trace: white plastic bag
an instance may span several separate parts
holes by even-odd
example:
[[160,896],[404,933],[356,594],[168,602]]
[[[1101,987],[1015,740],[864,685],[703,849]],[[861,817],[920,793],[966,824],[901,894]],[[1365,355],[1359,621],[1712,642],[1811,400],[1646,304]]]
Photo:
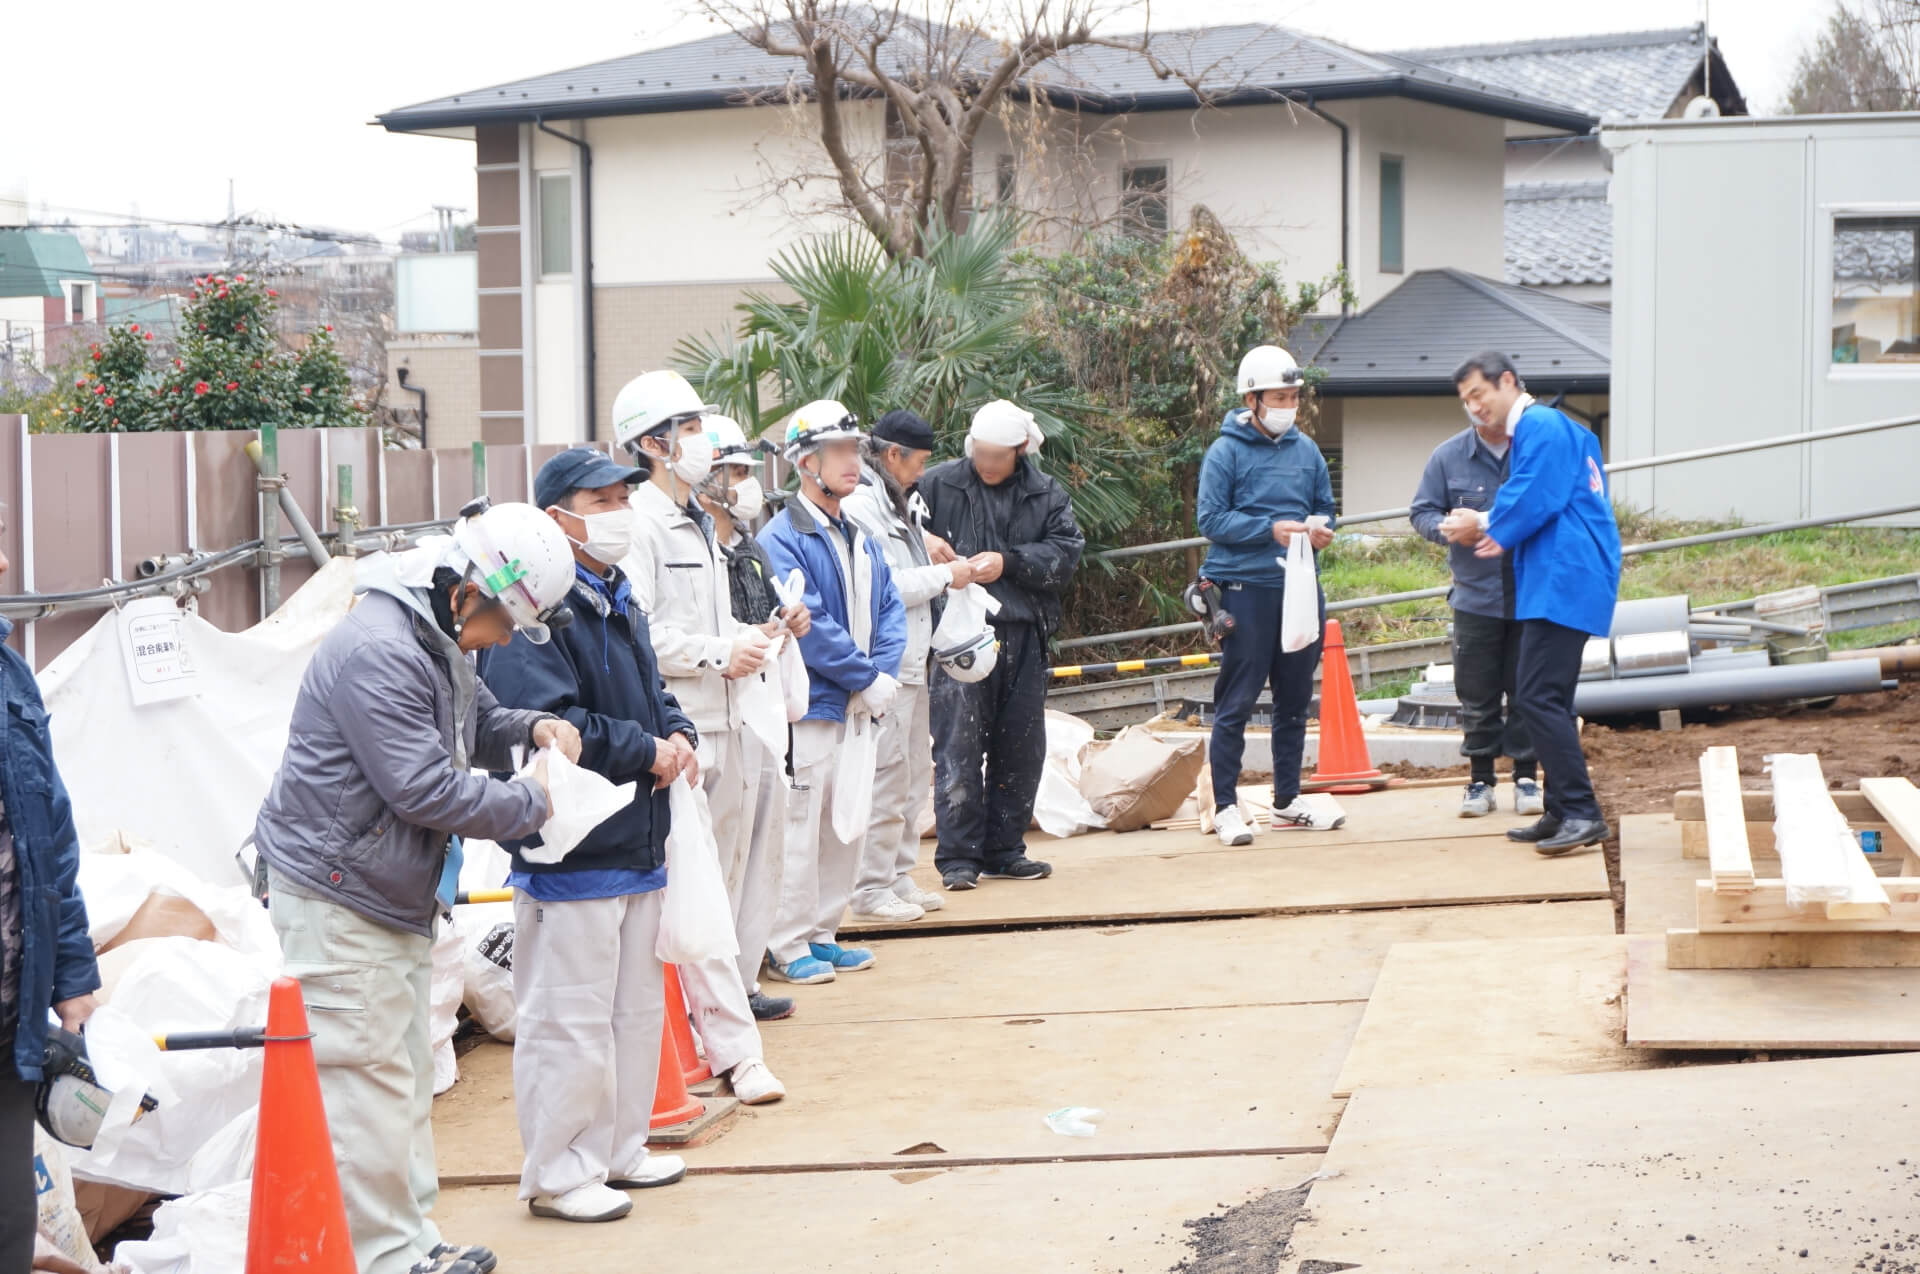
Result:
[[872,717],[863,710],[856,711],[850,703],[838,758],[834,764],[834,782],[830,815],[834,832],[843,843],[858,844],[863,842],[868,830],[872,806],[873,783],[877,768],[878,728]]
[[[778,653],[769,651],[768,663],[777,663],[780,690],[784,698],[787,723],[798,722],[805,717],[810,701],[810,678],[796,639],[790,637],[779,643]],[[804,597],[804,577],[796,567],[783,578],[773,578],[771,584],[784,609],[801,603]],[[784,739],[768,746],[775,755],[784,757],[787,746]]]
[[1289,537],[1282,608],[1281,643],[1283,651],[1290,653],[1301,651],[1312,645],[1321,635],[1315,562],[1309,535],[1305,533],[1293,533]]
[[735,957],[739,951],[730,902],[718,862],[718,851],[704,794],[692,788],[683,774],[669,788],[671,826],[666,843],[667,877],[655,954],[665,963],[682,964]]
[[240,1181],[220,1188],[164,1202],[154,1214],[152,1239],[118,1244],[114,1258],[136,1274],[231,1274],[246,1267],[251,1182]]
[[787,746],[789,718],[782,681],[785,661],[781,656],[793,643],[785,633],[773,638],[766,659],[758,673],[750,675],[737,683],[740,689],[739,700],[743,724],[769,752],[777,756],[784,756]]
[[980,584],[969,584],[965,589],[948,592],[940,622],[932,635],[931,644],[935,650],[947,649],[969,641],[984,631],[1000,608],[1000,603]]
[[553,864],[561,861],[600,825],[634,801],[636,782],[616,786],[603,776],[572,763],[560,751],[542,748],[520,772],[527,777],[542,758],[546,758],[548,787],[552,802],[552,813],[540,830],[542,845],[523,848],[522,855],[529,864]]

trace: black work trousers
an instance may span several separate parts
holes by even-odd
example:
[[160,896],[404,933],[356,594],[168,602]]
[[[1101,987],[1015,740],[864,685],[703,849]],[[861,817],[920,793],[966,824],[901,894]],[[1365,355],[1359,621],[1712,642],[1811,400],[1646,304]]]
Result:
[[11,1061],[11,1040],[6,1055],[0,1058],[0,1274],[27,1274],[32,1267],[38,1219],[38,1185],[33,1145],[34,1139],[36,1085],[20,1080]]
[[1531,735],[1536,754],[1545,771],[1545,804],[1548,814],[1565,820],[1601,818],[1582,748],[1572,703],[1589,634],[1542,619],[1523,620],[1514,702]]
[[1453,658],[1455,691],[1462,707],[1464,734],[1462,754],[1469,758],[1472,781],[1493,783],[1495,758],[1504,754],[1512,759],[1515,779],[1535,777],[1535,753],[1528,727],[1514,707],[1522,630],[1521,621],[1455,610],[1453,621]]
[[1026,856],[1025,839],[1047,755],[1044,713],[1048,678],[1046,639],[1037,625],[1020,623],[993,625],[1000,645],[994,670],[980,682],[961,682],[936,667],[930,685],[930,716],[934,744],[935,802],[938,836],[935,866],[943,873],[959,866],[982,872]]
[[1223,642],[1221,663],[1214,690],[1214,719],[1209,745],[1209,760],[1216,810],[1235,804],[1245,745],[1245,729],[1263,687],[1272,687],[1271,749],[1275,810],[1286,808],[1299,795],[1307,713],[1313,696],[1313,675],[1319,664],[1324,640],[1325,594],[1318,596],[1321,634],[1305,649],[1290,653],[1282,650],[1280,629],[1284,589],[1248,585],[1223,588],[1222,601],[1236,623]]

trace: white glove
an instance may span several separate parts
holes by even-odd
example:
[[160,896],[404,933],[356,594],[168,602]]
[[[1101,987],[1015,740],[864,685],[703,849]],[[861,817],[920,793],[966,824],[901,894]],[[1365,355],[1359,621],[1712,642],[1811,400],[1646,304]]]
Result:
[[768,634],[756,627],[743,626],[736,632],[731,648],[728,662],[723,672],[724,677],[735,679],[747,676],[760,669],[768,653],[770,642]]
[[877,718],[884,715],[896,697],[899,689],[899,682],[893,677],[881,672],[872,684],[860,692],[860,697],[869,714]]

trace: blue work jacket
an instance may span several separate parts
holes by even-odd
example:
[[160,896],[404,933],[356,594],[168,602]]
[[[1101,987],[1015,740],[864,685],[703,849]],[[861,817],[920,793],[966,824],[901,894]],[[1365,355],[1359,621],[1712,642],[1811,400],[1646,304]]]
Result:
[[907,640],[906,614],[893,583],[884,549],[848,517],[845,522],[855,535],[854,552],[866,552],[871,565],[871,651],[862,653],[852,636],[848,598],[850,586],[840,552],[820,526],[814,507],[796,493],[760,534],[758,540],[779,577],[798,567],[805,581],[804,603],[811,613],[811,628],[797,643],[810,677],[810,695],[805,720],[845,721],[849,697],[871,686],[882,672],[897,679]]
[[1200,534],[1211,541],[1202,570],[1203,576],[1218,582],[1284,588],[1286,547],[1275,540],[1271,528],[1276,520],[1304,520],[1311,515],[1327,516],[1330,526],[1337,512],[1328,467],[1315,442],[1296,427],[1276,438],[1267,437],[1243,407],[1226,413],[1219,437],[1209,446],[1202,464],[1197,499],[1197,521]]
[[1514,618],[1542,619],[1595,635],[1608,634],[1618,593],[1621,565],[1620,539],[1608,492],[1603,457],[1597,436],[1559,411],[1536,403],[1526,408],[1516,425],[1509,454],[1509,471],[1490,512],[1487,533],[1513,556],[1515,577]]

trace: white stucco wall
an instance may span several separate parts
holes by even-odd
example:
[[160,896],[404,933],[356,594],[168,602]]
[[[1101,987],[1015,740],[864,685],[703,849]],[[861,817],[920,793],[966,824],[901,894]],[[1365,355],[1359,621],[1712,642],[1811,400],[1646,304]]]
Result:
[[[16,354],[23,356],[30,350],[36,364],[43,363],[46,355],[45,310],[45,298],[36,295],[25,297],[0,297],[0,339],[4,339],[7,332],[11,332],[16,342],[13,347]],[[24,341],[20,335],[24,331],[31,335]]]
[[577,300],[571,280],[534,284],[534,328],[533,353],[536,360],[536,441],[543,443],[570,443],[580,439],[583,429],[576,403],[578,372],[575,334],[577,326]]
[[1343,515],[1406,506],[1412,499],[1427,460],[1437,445],[1466,426],[1457,398],[1437,397],[1395,397],[1342,399]]
[[[1920,412],[1920,366],[1836,366],[1831,363],[1831,239],[1836,214],[1920,215],[1920,115],[1678,122],[1610,131],[1605,139],[1615,148],[1614,357],[1615,416],[1612,459],[1639,457]],[[1617,490],[1630,502],[1674,517],[1736,516],[1750,523],[1912,503],[1920,464],[1920,428],[1659,468],[1623,477]]]
[[1577,182],[1605,180],[1610,176],[1605,151],[1593,137],[1576,138],[1568,137],[1541,141],[1509,141],[1506,152],[1505,180],[1509,185],[1551,182]]

